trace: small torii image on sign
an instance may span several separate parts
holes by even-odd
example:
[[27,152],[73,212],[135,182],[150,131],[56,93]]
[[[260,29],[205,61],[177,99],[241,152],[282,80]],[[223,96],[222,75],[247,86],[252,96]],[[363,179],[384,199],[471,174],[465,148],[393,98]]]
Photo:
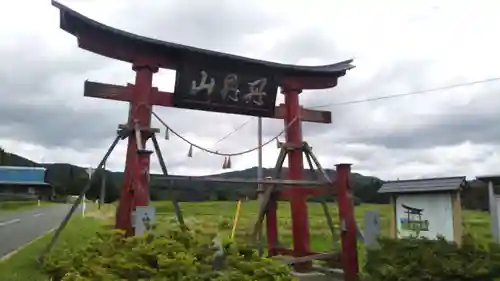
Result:
[[428,220],[424,220],[422,219],[422,215],[423,209],[407,206],[409,205],[401,204],[401,206],[405,209],[405,213],[407,216],[406,218],[402,218],[400,219],[401,223],[401,228],[405,230],[418,231],[416,232],[424,231],[428,231],[429,229],[429,222]]
[[151,219],[148,214],[149,213],[145,213],[142,219],[142,221],[146,230],[150,230],[151,228]]

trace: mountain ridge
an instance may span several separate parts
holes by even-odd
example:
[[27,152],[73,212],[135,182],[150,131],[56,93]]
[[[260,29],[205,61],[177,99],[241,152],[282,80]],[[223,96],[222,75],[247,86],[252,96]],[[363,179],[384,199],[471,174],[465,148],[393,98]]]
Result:
[[[254,198],[256,189],[256,184],[239,184],[193,181],[187,181],[168,183],[161,179],[162,174],[151,174],[150,192],[152,200],[165,200],[174,197],[182,201],[223,200],[235,200],[243,198]],[[22,156],[1,150],[0,165],[7,166],[26,166],[43,167],[47,168],[46,181],[52,185],[59,196],[73,195],[78,194],[88,181],[87,168],[67,163],[38,163]],[[367,176],[357,173],[351,173],[351,180],[353,184],[355,201],[370,203],[387,203],[389,199],[387,195],[376,193],[385,181],[373,176]],[[485,184],[476,180],[468,181],[472,188],[462,194],[464,206],[469,208],[487,210],[487,191]],[[114,201],[118,199],[123,181],[123,172],[106,170],[106,201]],[[223,173],[208,175],[225,178],[232,178],[255,179],[257,174],[257,166],[241,170],[235,170]],[[102,181],[103,171],[98,171],[87,195],[88,199],[95,199],[99,197]],[[317,180],[316,172],[304,169],[304,180]],[[274,176],[274,168],[263,168],[263,177]],[[334,180],[337,171],[331,169],[325,169],[326,174]],[[286,178],[288,167],[282,167],[282,178]]]

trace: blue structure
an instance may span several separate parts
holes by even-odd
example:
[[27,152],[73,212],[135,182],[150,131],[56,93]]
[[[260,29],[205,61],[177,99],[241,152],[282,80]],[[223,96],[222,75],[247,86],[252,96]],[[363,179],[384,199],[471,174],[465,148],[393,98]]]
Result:
[[49,199],[52,194],[52,189],[50,185],[45,182],[46,169],[42,167],[32,167],[0,166],[0,197],[7,198],[17,197]]
[[45,184],[45,177],[46,169],[42,167],[22,167],[4,166],[0,166],[0,184],[4,183],[24,183],[41,184]]

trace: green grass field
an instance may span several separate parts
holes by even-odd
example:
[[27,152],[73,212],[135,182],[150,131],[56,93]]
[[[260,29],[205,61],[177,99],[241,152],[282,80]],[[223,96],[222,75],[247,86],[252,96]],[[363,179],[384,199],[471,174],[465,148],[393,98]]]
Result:
[[[52,234],[48,234],[34,241],[23,248],[6,260],[0,262],[0,280],[4,281],[46,281],[47,279],[36,259],[42,250],[49,242]],[[86,246],[90,239],[95,237],[97,231],[101,230],[104,225],[102,220],[92,217],[83,218],[80,216],[75,216],[69,223],[61,235],[59,240],[54,249],[61,248],[73,249]]]
[[[38,207],[38,201],[36,200],[24,200],[22,201],[0,201],[0,215],[5,213],[21,211],[28,210]],[[43,206],[49,205],[55,203],[41,201],[40,203],[42,207]]]
[[[236,202],[201,202],[199,203],[181,203],[181,207],[187,223],[202,225],[204,229],[211,230],[218,230],[224,235],[230,236],[231,230],[236,209]],[[329,250],[339,245],[332,245],[332,237],[329,230],[320,204],[316,203],[309,203],[309,219],[311,239],[311,246],[312,250],[319,251]],[[464,231],[472,233],[482,241],[488,241],[491,237],[489,214],[486,212],[470,211],[463,211],[464,223]],[[258,207],[257,201],[244,201],[241,206],[239,222],[237,228],[237,235],[250,232],[257,217]],[[381,228],[382,235],[387,235],[389,231],[389,224],[390,212],[389,205],[363,204],[355,208],[358,225],[362,228],[364,212],[370,210],[380,210]],[[291,241],[291,224],[290,207],[288,202],[280,202],[278,208],[279,236],[282,243],[290,245]],[[154,202],[159,219],[167,217],[172,219],[174,214],[171,202]],[[336,229],[338,229],[338,210],[335,203],[328,203],[330,213],[336,224]]]
[[[198,203],[180,203],[187,224],[205,229],[209,232],[219,232],[222,236],[229,237],[232,227],[237,202],[202,202]],[[95,204],[89,204],[89,215],[85,218],[75,216],[64,231],[59,242],[55,247],[62,247],[73,248],[85,246],[98,230],[102,230],[104,226],[112,224],[115,209],[115,205],[106,205],[101,211],[97,211]],[[35,260],[39,253],[49,240],[48,235],[24,248],[7,260],[0,263],[0,280],[19,281],[45,281],[45,277]],[[312,250],[319,251],[326,251],[336,248],[339,244],[333,244],[331,235],[328,229],[320,204],[309,203],[309,218]],[[474,233],[480,240],[485,241],[491,239],[489,217],[487,212],[463,211],[465,230]],[[257,216],[258,206],[257,201],[242,202],[237,230],[236,239],[251,231]],[[291,230],[290,207],[287,202],[280,202],[278,209],[280,242],[286,246],[290,246],[291,240]],[[364,204],[356,207],[356,214],[358,225],[363,226],[363,213],[368,210],[379,210],[381,215],[382,234],[388,234],[390,210],[388,205]],[[175,220],[172,203],[166,202],[152,202],[157,209],[157,223],[167,220]],[[338,212],[335,203],[329,203],[330,212],[337,224],[338,230]],[[360,254],[364,248],[360,246]],[[359,255],[360,259],[365,255]],[[360,264],[364,264],[361,259]]]

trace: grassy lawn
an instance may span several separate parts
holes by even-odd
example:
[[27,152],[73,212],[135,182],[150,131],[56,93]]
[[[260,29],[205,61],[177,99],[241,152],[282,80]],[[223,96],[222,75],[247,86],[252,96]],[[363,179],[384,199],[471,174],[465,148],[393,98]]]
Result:
[[[209,232],[219,232],[222,236],[229,237],[233,223],[234,213],[236,209],[236,202],[202,202],[198,203],[181,203],[182,210],[186,221],[189,225],[205,229]],[[109,224],[114,216],[114,205],[105,205],[101,211],[97,211],[95,204],[89,204],[88,215],[84,219],[80,216],[75,216],[62,233],[61,238],[56,247],[75,248],[85,246],[98,230],[102,230],[104,225]],[[46,281],[45,277],[35,259],[49,239],[50,234],[24,248],[7,260],[0,263],[0,280],[16,281],[35,280]],[[339,248],[338,241],[334,244],[320,205],[315,203],[309,203],[309,216],[312,250],[319,251],[326,251]],[[466,231],[472,232],[483,241],[491,239],[488,213],[484,212],[464,211],[463,214]],[[256,201],[248,201],[242,203],[240,216],[237,230],[236,239],[251,231],[257,215],[258,205]],[[291,248],[291,229],[290,208],[288,202],[280,202],[278,209],[280,243]],[[381,215],[382,232],[388,234],[390,210],[388,205],[364,204],[356,207],[356,215],[359,226],[363,226],[363,213],[368,210],[379,210]],[[175,219],[173,208],[170,202],[152,202],[157,208],[157,222],[161,224],[161,222]],[[330,212],[336,223],[336,227],[338,230],[338,211],[335,203],[329,203]],[[360,246],[360,259],[364,257],[362,246]]]
[[[5,214],[10,212],[14,212],[28,210],[33,209],[38,207],[38,202],[35,200],[27,200],[25,201],[0,201],[0,215]],[[41,206],[45,206],[50,205],[56,203],[41,201]]]
[[[180,204],[187,224],[197,226],[212,232],[219,232],[222,236],[229,237],[231,232],[237,202],[209,202],[189,203],[185,202]],[[329,229],[320,204],[316,203],[309,203],[309,222],[311,250],[320,252],[340,249],[340,237],[333,239]],[[464,233],[473,233],[481,241],[491,241],[490,221],[488,212],[470,211],[463,211]],[[258,213],[258,201],[247,201],[242,203],[237,227],[235,241],[251,232]],[[292,240],[290,206],[289,202],[279,202],[278,211],[279,241],[284,247],[292,248]],[[376,210],[380,211],[381,235],[388,235],[389,231],[391,214],[389,205],[364,204],[355,207],[356,219],[362,229],[364,224],[363,220],[364,212],[371,210]],[[153,202],[157,209],[157,222],[175,219],[171,202]],[[336,203],[329,203],[328,207],[335,224],[335,229],[339,231],[338,210]],[[363,245],[359,242],[358,251],[359,264],[364,265],[365,250]]]
[[[201,225],[204,229],[218,231],[229,237],[233,222],[234,215],[236,208],[236,202],[202,202],[198,203],[181,203],[181,207],[187,223]],[[309,203],[309,219],[312,250],[321,251],[337,249],[338,244],[333,244],[331,235],[329,230],[320,204],[316,203]],[[480,240],[485,241],[491,238],[489,216],[488,212],[463,211],[465,230],[474,233]],[[237,230],[237,236],[250,232],[257,217],[258,205],[257,201],[247,201],[242,203]],[[291,230],[291,224],[290,207],[288,202],[280,202],[278,208],[279,237],[282,244],[290,246],[292,237]],[[370,210],[379,210],[381,220],[382,234],[388,234],[389,228],[390,209],[388,205],[363,204],[355,208],[358,225],[362,228],[364,212]],[[175,216],[170,202],[154,202],[153,204],[157,207],[158,219],[171,219]],[[339,229],[338,220],[338,210],[335,203],[329,203],[329,207],[330,213],[336,225],[336,229]]]
[[[49,241],[53,234],[48,234],[25,247],[8,259],[0,263],[0,280],[5,281],[46,281],[47,277],[43,273],[36,260],[39,254]],[[83,218],[80,216],[75,216],[68,224],[62,233],[59,240],[54,249],[59,248],[70,248],[74,249],[80,247],[86,246],[90,239],[95,238],[95,233],[102,229],[105,223],[102,219],[91,216]]]

